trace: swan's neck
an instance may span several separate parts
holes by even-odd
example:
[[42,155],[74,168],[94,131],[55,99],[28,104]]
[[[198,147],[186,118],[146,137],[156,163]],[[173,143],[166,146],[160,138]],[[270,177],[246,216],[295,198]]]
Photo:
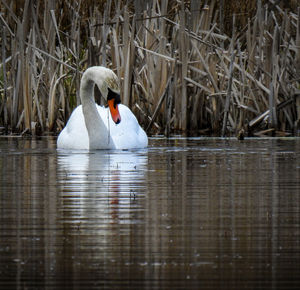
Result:
[[[84,118],[89,137],[89,149],[102,149],[113,148],[115,147],[113,142],[108,131],[107,127],[98,112],[96,104],[94,98],[94,91],[95,79],[92,73],[84,74],[81,80],[80,93]],[[97,76],[102,86],[103,81]],[[100,86],[100,83],[96,85]]]

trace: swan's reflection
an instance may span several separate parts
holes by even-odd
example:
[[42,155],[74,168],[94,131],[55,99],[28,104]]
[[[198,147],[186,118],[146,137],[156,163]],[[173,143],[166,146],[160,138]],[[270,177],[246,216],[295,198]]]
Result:
[[121,222],[128,219],[130,213],[128,209],[137,194],[142,190],[144,182],[144,174],[147,162],[147,157],[146,150],[129,151],[121,151],[74,151],[70,152],[64,151],[59,151],[58,154],[59,179],[61,183],[64,201],[68,204],[63,207],[73,213],[73,221],[84,218],[104,218],[111,219],[110,222]]
[[59,223],[62,230],[62,235],[60,239],[48,243],[47,247],[50,253],[56,253],[54,260],[58,265],[62,265],[63,269],[53,266],[53,270],[45,275],[50,277],[55,272],[56,277],[61,277],[62,280],[83,281],[87,279],[96,279],[100,281],[103,277],[115,273],[116,263],[120,258],[120,245],[124,245],[125,249],[121,252],[128,250],[127,246],[130,245],[131,237],[135,231],[131,228],[138,226],[141,220],[141,210],[144,205],[145,183],[145,175],[148,160],[147,149],[132,151],[57,151],[57,181],[60,187],[58,200],[59,216]]

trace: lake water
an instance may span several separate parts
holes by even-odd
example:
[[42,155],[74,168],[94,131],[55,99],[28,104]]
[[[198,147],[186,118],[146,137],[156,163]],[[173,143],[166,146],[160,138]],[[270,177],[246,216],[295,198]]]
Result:
[[56,149],[56,140],[51,138],[30,139],[1,137],[0,142],[0,289],[7,289],[300,289],[300,139],[248,139],[244,140],[203,138],[152,138],[148,149],[124,151],[61,151]]

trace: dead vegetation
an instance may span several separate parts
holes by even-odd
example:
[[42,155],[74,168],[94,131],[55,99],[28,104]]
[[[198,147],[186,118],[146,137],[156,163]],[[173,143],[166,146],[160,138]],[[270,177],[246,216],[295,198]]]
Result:
[[114,70],[121,80],[122,102],[132,109],[148,133],[169,135],[175,132],[199,135],[210,134],[225,136],[236,134],[255,135],[271,134],[290,135],[299,134],[300,106],[299,90],[300,72],[300,8],[296,11],[284,10],[273,1],[258,1],[253,13],[244,17],[245,24],[236,24],[236,19],[241,16],[231,15],[231,33],[224,31],[224,10],[221,9],[224,1],[188,1],[129,1],[126,6],[124,1],[56,1],[20,1],[17,8],[15,1],[1,0],[0,28],[1,50],[0,81],[0,133],[57,134],[64,126],[74,107],[80,103],[79,90],[81,73],[88,67],[94,65],[104,65]]

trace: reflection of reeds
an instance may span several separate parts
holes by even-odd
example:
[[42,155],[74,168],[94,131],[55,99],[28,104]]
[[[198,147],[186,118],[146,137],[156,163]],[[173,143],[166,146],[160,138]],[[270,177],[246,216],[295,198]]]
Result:
[[256,134],[299,131],[300,108],[299,87],[300,59],[300,29],[299,14],[282,10],[278,5],[270,9],[258,2],[255,16],[248,20],[248,24],[240,31],[236,28],[234,15],[231,36],[225,35],[223,26],[217,21],[224,21],[223,9],[220,14],[216,1],[210,1],[210,5],[200,6],[196,0],[187,3],[175,1],[135,1],[127,6],[121,1],[87,1],[81,2],[65,1],[63,5],[53,1],[19,1],[22,8],[9,5],[9,1],[1,0],[3,4],[0,17],[1,26],[0,125],[7,132],[26,132],[36,134],[60,131],[74,108],[80,103],[79,88],[81,72],[90,65],[104,65],[113,69],[120,78],[123,103],[131,107],[143,126],[149,133],[196,132],[200,134],[206,132],[223,135],[233,134],[243,129],[250,134]]

